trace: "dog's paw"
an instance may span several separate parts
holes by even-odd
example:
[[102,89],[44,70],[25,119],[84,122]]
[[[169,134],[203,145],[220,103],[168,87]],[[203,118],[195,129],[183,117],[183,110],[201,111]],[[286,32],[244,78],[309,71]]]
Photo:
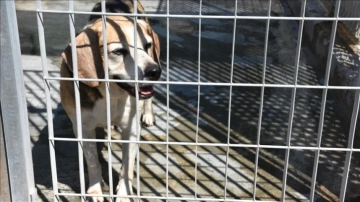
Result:
[[141,118],[141,122],[143,126],[148,127],[155,125],[155,117],[153,113],[144,113]]
[[[102,195],[102,193],[101,184],[99,183],[96,184],[90,187],[89,188],[87,191],[88,194],[98,195]],[[99,196],[94,196],[90,198],[91,200],[89,201],[96,202],[103,202],[104,200],[104,198]]]
[[[118,185],[117,186],[115,191],[117,195],[124,195],[122,196],[128,195],[124,184],[122,182],[124,181],[120,181]],[[115,202],[134,202],[136,201],[132,198],[123,198],[119,197],[117,198],[116,198]],[[130,195],[132,195],[132,191],[130,191]],[[130,184],[129,186],[131,187],[131,183],[128,184]],[[124,186],[120,186],[120,184],[122,185]]]

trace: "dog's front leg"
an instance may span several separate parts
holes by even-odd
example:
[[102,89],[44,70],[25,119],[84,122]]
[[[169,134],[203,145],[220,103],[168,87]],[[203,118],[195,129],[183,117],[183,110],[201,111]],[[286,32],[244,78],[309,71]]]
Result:
[[[133,194],[132,187],[132,182],[134,174],[134,167],[136,154],[138,146],[138,144],[136,143],[122,143],[122,167],[121,169],[119,183],[116,191],[117,195],[121,195],[123,196],[128,195],[132,195]],[[131,126],[128,126],[128,128],[124,130],[123,128],[122,132],[122,140],[125,140],[136,141],[137,139],[138,134],[140,134],[140,125],[138,128],[139,131],[136,131],[136,120],[135,117],[132,121]],[[118,202],[123,202],[134,201],[134,200],[127,198],[119,198],[115,201]]]
[[153,112],[152,99],[153,98],[149,98],[144,100],[144,111],[141,118],[141,121],[144,126],[147,127],[153,126],[155,123],[155,117]]
[[[87,164],[89,180],[89,187],[87,191],[88,194],[101,195],[102,193],[101,183],[102,181],[101,166],[99,162],[98,157],[96,142],[83,142],[83,150],[84,154]],[[84,131],[84,137],[87,138],[95,139],[96,137],[95,129],[87,131]],[[99,197],[95,196],[91,198],[93,202],[101,202],[104,200],[103,197]]]

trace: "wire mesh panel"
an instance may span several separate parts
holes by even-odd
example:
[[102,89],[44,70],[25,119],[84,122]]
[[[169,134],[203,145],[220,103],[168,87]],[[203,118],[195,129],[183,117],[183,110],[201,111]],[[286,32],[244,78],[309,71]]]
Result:
[[[360,148],[356,126],[359,108],[359,59],[355,47],[344,41],[342,21],[359,21],[358,17],[340,17],[340,8],[346,1],[330,1],[325,5],[333,10],[324,15],[313,15],[317,2],[302,0],[295,5],[284,0],[197,0],[141,0],[147,14],[138,11],[139,4],[131,2],[133,9],[128,13],[110,13],[105,8],[106,2],[101,0],[99,11],[90,12],[95,2],[57,1],[61,6],[38,0],[36,9],[44,81],[52,183],[53,196],[56,201],[69,201],[107,198],[109,200],[128,198],[141,201],[342,201],[358,197],[360,165],[358,159]],[[87,25],[88,15],[99,16],[96,39],[100,42],[90,45],[93,52],[97,51],[101,57],[101,72],[97,72],[98,78],[83,77],[82,66],[83,57],[76,52],[84,46],[67,44],[77,44],[83,34],[92,35],[80,27]],[[161,46],[160,62],[162,72],[159,80],[143,80],[141,76],[145,71],[141,67],[147,45],[154,45],[154,38],[148,43],[143,31],[144,17],[148,17],[151,28],[159,37]],[[119,38],[134,39],[129,46],[133,52],[120,53],[131,55],[133,75],[125,78],[114,77],[114,64],[112,32]],[[69,110],[63,96],[62,105],[70,119],[55,119],[60,112],[54,112],[53,96],[58,92],[58,82],[71,82],[73,111]],[[48,70],[47,56],[68,51],[72,57],[70,77],[62,77]],[[154,126],[146,127],[141,124],[144,116],[141,112],[144,100],[144,84],[154,86],[152,106],[156,121]],[[50,23],[46,24],[47,18],[56,19],[69,40],[63,44],[62,49],[47,45],[48,41],[53,42]],[[118,108],[114,109],[114,103],[122,103],[121,98],[115,96],[125,84],[134,101],[129,104],[136,113]],[[92,163],[97,154],[100,162],[101,192],[93,191]],[[124,179],[124,168],[127,162],[134,165],[134,172],[130,179],[131,183],[126,192],[118,192]],[[132,29],[114,28],[111,19],[123,19],[123,15],[131,23]],[[124,138],[128,131],[116,124],[128,121],[131,113],[135,121],[130,137]],[[85,98],[83,92],[91,82],[100,83],[96,88],[98,93]],[[90,133],[88,128],[93,128],[94,119],[101,119],[105,124]],[[348,74],[339,74],[342,70],[341,61],[345,61]],[[126,156],[128,149],[135,153],[135,162]],[[58,104],[57,109],[64,115],[64,109]],[[92,97],[96,97],[93,105],[89,104]],[[120,117],[116,115],[123,110]]]

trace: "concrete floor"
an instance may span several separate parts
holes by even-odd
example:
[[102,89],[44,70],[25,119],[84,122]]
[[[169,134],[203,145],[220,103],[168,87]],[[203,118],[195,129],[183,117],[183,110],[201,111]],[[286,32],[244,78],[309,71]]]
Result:
[[[170,146],[167,154],[165,145],[140,144],[139,185],[134,182],[134,189],[140,189],[141,196],[161,196],[192,197],[196,194],[198,198],[223,198],[226,190],[226,197],[236,199],[253,199],[253,194],[256,148],[243,147],[193,146],[186,145]],[[157,126],[143,129],[141,139],[147,141],[158,141],[183,142],[226,143],[230,129],[230,143],[256,144],[258,125],[261,88],[251,87],[232,87],[230,124],[228,120],[230,88],[225,86],[201,86],[199,91],[198,86],[178,85],[170,85],[168,92],[165,85],[156,85],[155,106]],[[233,20],[203,19],[201,30],[201,82],[229,82],[231,78],[234,83],[262,83],[264,46],[266,25],[266,20],[237,20],[234,59],[234,71],[232,77],[231,72]],[[29,117],[36,186],[38,190],[38,201],[52,201],[53,197],[46,113],[37,31],[36,15],[34,11],[34,1],[17,1],[17,8]],[[151,21],[154,29],[161,38],[163,71],[162,80],[166,80],[168,74],[171,81],[198,81],[198,51],[199,23],[198,19],[170,19],[169,70],[166,69],[166,19],[154,18]],[[293,79],[298,28],[297,21],[273,21],[270,25],[265,83],[280,84],[291,84]],[[265,88],[260,144],[269,145],[286,145],[288,124],[292,90],[280,88]],[[316,146],[322,91],[315,89],[297,89],[293,127],[291,134],[291,146]],[[280,200],[283,183],[283,169],[285,162],[285,149],[260,149],[255,194],[257,199],[271,201]],[[286,201],[309,201],[315,151],[301,150],[291,150],[286,188]],[[320,157],[315,201],[337,201],[340,194],[341,180],[346,152],[322,151]],[[68,16],[60,14],[44,14],[44,20],[48,69],[51,76],[59,76],[60,55],[69,40]],[[80,193],[77,143],[58,141],[55,146],[59,193]],[[329,90],[321,146],[326,147],[346,148],[349,123],[344,123],[336,114],[339,105],[330,97],[334,90]],[[299,69],[298,84],[322,85],[323,77],[319,72],[317,60],[311,51],[305,38],[302,43]],[[59,82],[50,81],[53,113],[54,132],[56,137],[73,137],[71,125],[59,101]],[[233,1],[203,0],[202,14],[219,15],[231,15],[234,9]],[[238,15],[265,16],[267,11],[267,1],[261,0],[249,1],[239,0]],[[199,7],[197,1],[170,1],[170,14],[197,14]],[[356,196],[360,185],[360,165],[357,159],[353,157],[347,196]],[[103,165],[104,189],[109,191],[108,164],[109,153],[106,146],[98,142],[98,148],[101,152],[100,159]],[[112,173],[116,185],[121,161],[121,145],[112,144]],[[166,1],[143,1],[147,12],[166,13]],[[279,0],[273,0],[272,15],[283,16],[292,16],[291,12],[287,5]],[[66,9],[67,1],[43,1],[43,9]],[[76,10],[90,11],[93,1],[80,1],[75,4]],[[85,24],[88,16],[76,15],[77,31]],[[59,201],[79,201],[79,197],[61,197]],[[97,134],[99,138],[106,138],[106,131],[99,129]],[[198,103],[199,109],[198,136],[196,136],[197,114]],[[229,153],[226,180],[225,176],[227,149]],[[166,93],[169,93],[169,110],[166,106]],[[112,139],[119,139],[119,135],[113,132]],[[169,124],[169,133],[167,138],[166,131],[167,120]],[[160,201],[162,200],[145,199],[141,201]],[[165,161],[168,157],[168,168]]]

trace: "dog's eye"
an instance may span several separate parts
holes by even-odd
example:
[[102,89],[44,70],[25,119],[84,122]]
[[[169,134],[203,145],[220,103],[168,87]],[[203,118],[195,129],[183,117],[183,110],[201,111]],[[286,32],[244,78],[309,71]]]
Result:
[[151,43],[147,43],[146,45],[145,43],[144,50],[147,52],[149,50],[152,45]]
[[126,49],[118,48],[120,49],[116,49],[111,52],[112,53],[116,55],[120,55],[118,56],[123,55],[125,56],[127,54],[127,50]]

